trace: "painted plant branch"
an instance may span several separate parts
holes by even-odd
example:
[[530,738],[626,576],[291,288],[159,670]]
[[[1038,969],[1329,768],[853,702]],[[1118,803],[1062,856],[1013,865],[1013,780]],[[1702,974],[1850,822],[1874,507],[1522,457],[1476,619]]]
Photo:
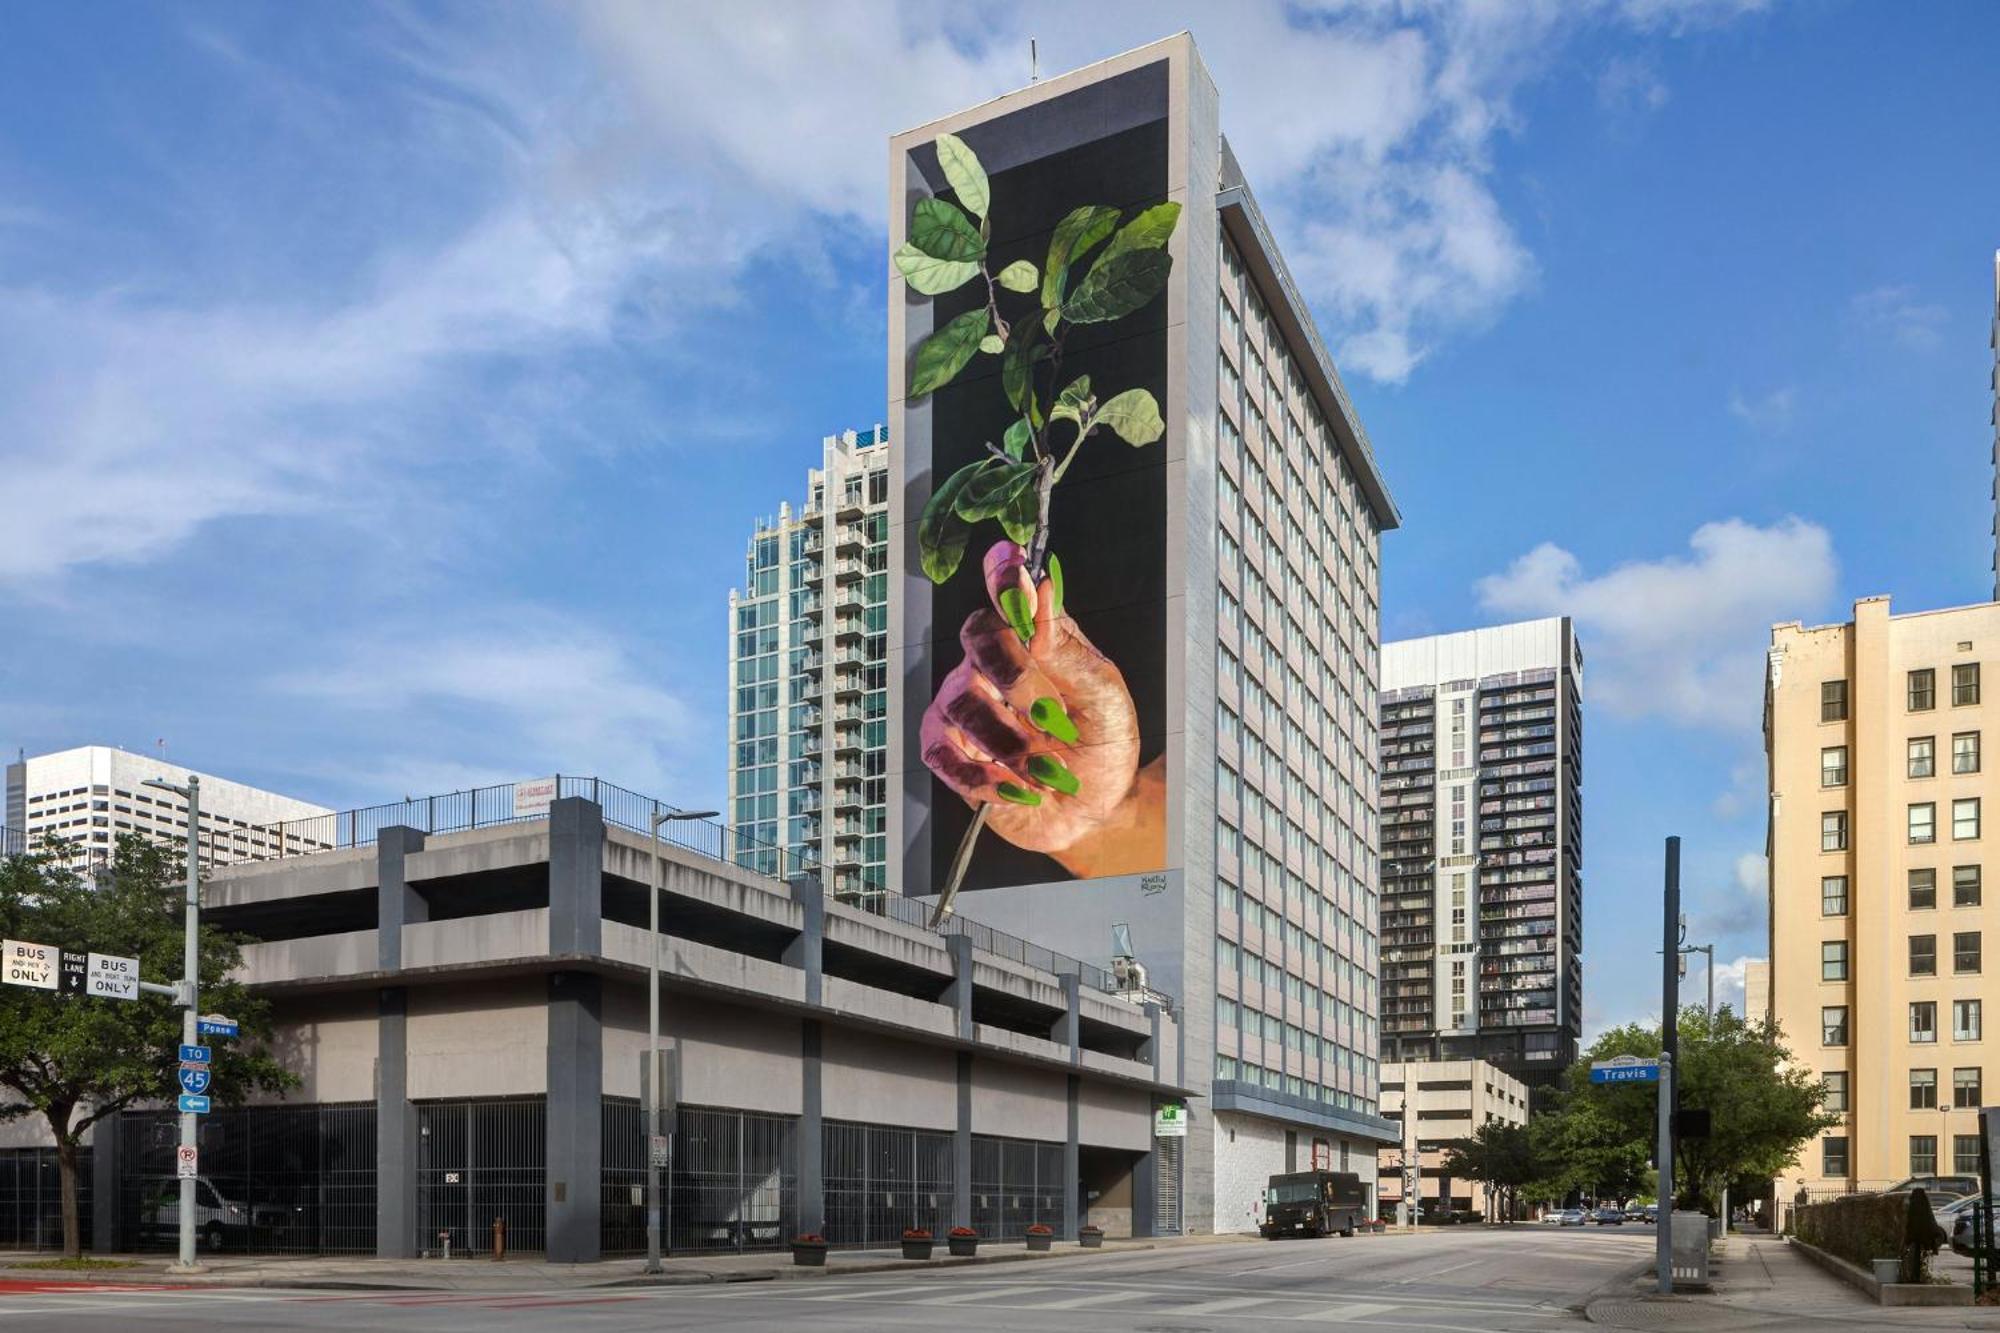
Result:
[[[892,258],[910,288],[933,298],[982,281],[986,300],[938,328],[915,349],[906,394],[918,400],[951,383],[980,354],[1000,357],[999,385],[1014,416],[999,442],[986,441],[983,456],[938,483],[922,513],[917,532],[923,569],[939,585],[956,575],[976,526],[991,519],[1026,557],[995,598],[1000,613],[1025,646],[1037,634],[1038,589],[1047,584],[1050,615],[1061,616],[1065,572],[1051,545],[1050,500],[1086,441],[1106,431],[1136,448],[1156,442],[1165,430],[1158,403],[1145,388],[1109,392],[1086,375],[1062,378],[1066,341],[1075,325],[1115,322],[1142,309],[1164,290],[1172,265],[1166,246],[1177,224],[1181,205],[1164,202],[1125,219],[1116,207],[1086,204],[1069,212],[1055,228],[1043,265],[1018,259],[993,272],[989,263],[991,191],[987,175],[972,150],[955,136],[942,135],[935,146],[954,199],[930,197],[917,201],[906,241]],[[1046,790],[1076,797],[1083,781],[1058,756],[1036,752],[1025,761],[1029,782],[1001,781],[994,789],[1001,801],[1040,807]],[[991,807],[978,802],[951,866],[932,921],[935,928],[947,916]],[[1036,698],[1025,712],[1034,729],[1061,742],[1075,744],[1078,730],[1059,698]]]

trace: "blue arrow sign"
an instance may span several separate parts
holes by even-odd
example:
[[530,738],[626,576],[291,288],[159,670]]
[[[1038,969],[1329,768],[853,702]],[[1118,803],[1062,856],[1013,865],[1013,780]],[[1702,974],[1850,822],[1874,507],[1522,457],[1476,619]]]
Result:
[[218,1018],[202,1018],[197,1020],[197,1035],[206,1037],[236,1038],[239,1034],[238,1024],[233,1020]]
[[206,1093],[211,1083],[211,1071],[205,1067],[183,1067],[179,1072],[179,1083],[184,1092],[197,1095]]
[[208,1114],[211,1108],[210,1098],[204,1095],[181,1094],[178,1098],[177,1110],[181,1113]]
[[211,1048],[206,1046],[184,1044],[179,1047],[179,1059],[181,1063],[208,1064],[211,1060]]

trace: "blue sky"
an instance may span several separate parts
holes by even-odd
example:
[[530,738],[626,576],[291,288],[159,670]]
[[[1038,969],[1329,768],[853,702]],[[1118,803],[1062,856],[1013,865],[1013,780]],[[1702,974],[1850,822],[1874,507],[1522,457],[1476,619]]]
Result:
[[823,433],[883,416],[886,135],[1025,81],[1028,36],[1055,70],[1191,27],[1222,91],[1224,122],[1323,324],[1407,519],[1384,544],[1385,626],[1393,637],[1568,610],[1588,653],[1586,1007],[1591,1028],[1648,1013],[1662,836],[1684,835],[1695,933],[1731,960],[1761,951],[1760,655],[1770,621],[1836,619],[1850,598],[1888,591],[1905,610],[1989,596],[1989,328],[2000,203],[1991,132],[2000,119],[2000,12],[1991,7],[1582,0],[1575,4],[675,6],[604,2],[582,7],[35,6],[11,14],[0,78],[0,741],[32,751],[107,741],[344,806],[557,770],[594,773],[692,806],[717,803],[722,789],[726,601],[752,517],[798,495]]

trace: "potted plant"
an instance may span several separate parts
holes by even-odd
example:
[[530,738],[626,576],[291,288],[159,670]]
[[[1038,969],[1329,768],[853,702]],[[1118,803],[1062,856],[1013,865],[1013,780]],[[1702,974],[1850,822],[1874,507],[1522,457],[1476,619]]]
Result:
[[927,1260],[932,1257],[933,1243],[933,1236],[930,1230],[923,1228],[908,1228],[902,1233],[901,1244],[903,1258],[907,1260]]
[[824,1236],[818,1233],[806,1233],[793,1238],[789,1245],[795,1266],[814,1267],[826,1267],[828,1245]]
[[1053,1229],[1044,1224],[1037,1223],[1029,1226],[1026,1230],[1026,1245],[1028,1250],[1045,1252],[1051,1249],[1053,1234]]
[[1102,1228],[1092,1224],[1086,1224],[1079,1228],[1078,1237],[1080,1246],[1084,1248],[1101,1248],[1103,1243],[1104,1235]]
[[973,1257],[976,1253],[980,1235],[973,1229],[965,1226],[954,1226],[947,1235],[948,1251],[952,1257]]

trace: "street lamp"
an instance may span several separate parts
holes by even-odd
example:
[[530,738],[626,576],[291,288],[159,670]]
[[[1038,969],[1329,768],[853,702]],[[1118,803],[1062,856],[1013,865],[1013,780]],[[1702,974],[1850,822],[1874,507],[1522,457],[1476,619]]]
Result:
[[[187,838],[185,876],[184,974],[180,985],[184,1009],[182,1045],[193,1045],[197,1043],[199,891],[199,776],[190,773],[185,787],[157,778],[144,781],[142,785],[176,794],[185,799],[187,808]],[[195,1270],[195,1226],[196,1180],[190,1175],[179,1178],[179,1238],[177,1268],[184,1271]],[[181,1147],[193,1150],[197,1143],[197,1117],[192,1111],[181,1112]]]
[[[652,1275],[661,1272],[661,1248],[659,1164],[651,1145],[661,1137],[661,1081],[659,1076],[661,943],[659,917],[659,902],[663,887],[660,828],[666,822],[718,818],[719,811],[656,810],[649,816],[653,873],[649,897],[650,954],[648,996],[649,1018],[645,1099],[648,1106],[647,1195],[647,1260],[644,1272]],[[185,1216],[188,1196],[183,1193]]]

